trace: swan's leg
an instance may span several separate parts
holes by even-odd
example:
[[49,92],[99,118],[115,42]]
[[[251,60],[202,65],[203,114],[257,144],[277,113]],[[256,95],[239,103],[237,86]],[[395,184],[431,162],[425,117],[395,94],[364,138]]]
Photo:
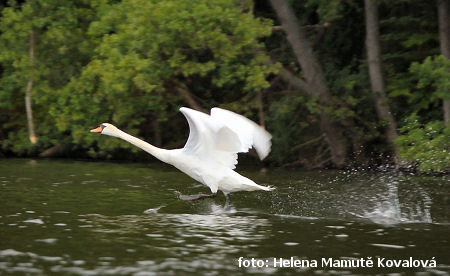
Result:
[[225,210],[229,209],[231,205],[230,206],[231,202],[231,197],[229,193],[225,193],[226,201],[224,207]]
[[190,201],[203,199],[208,198],[215,198],[217,195],[217,193],[213,193],[209,195],[205,194],[187,195],[180,195],[180,197],[179,198],[186,201]]

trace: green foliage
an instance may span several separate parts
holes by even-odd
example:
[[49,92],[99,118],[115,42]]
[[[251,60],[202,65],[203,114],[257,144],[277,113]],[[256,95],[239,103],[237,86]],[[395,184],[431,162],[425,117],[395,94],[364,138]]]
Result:
[[[399,152],[402,158],[407,161],[417,164],[419,169],[426,172],[435,171],[446,171],[450,169],[450,127],[445,127],[442,120],[435,121],[442,118],[441,105],[443,100],[450,100],[450,61],[442,56],[436,56],[434,57],[428,57],[421,63],[415,62],[411,64],[410,71],[416,80],[416,88],[414,92],[405,91],[403,95],[407,97],[408,101],[412,106],[414,113],[406,119],[405,125],[400,128],[401,134],[397,140]],[[427,123],[421,123],[421,121],[430,121]],[[418,115],[421,112],[422,116]]]
[[[48,111],[51,106],[57,104],[56,91],[64,87],[73,76],[79,73],[83,64],[87,62],[91,45],[89,40],[85,36],[85,31],[89,22],[94,17],[94,12],[91,8],[88,1],[67,2],[41,0],[26,2],[20,5],[12,1],[11,6],[3,9],[0,25],[1,34],[0,39],[0,62],[3,70],[0,82],[1,91],[0,96],[0,107],[7,114],[0,123],[4,132],[9,134],[1,138],[1,148],[6,151],[12,151],[17,154],[29,154],[36,151],[36,147],[41,149],[51,146],[56,141],[63,141],[67,140],[64,134],[56,130],[54,118],[50,116]],[[38,145],[34,146],[27,140],[25,110],[23,98],[27,82],[31,76],[33,80],[32,97],[36,129],[39,140]],[[29,56],[30,42],[30,36],[33,31],[34,38],[34,63],[31,63]]]
[[[310,126],[315,123],[310,121],[313,117],[304,103],[308,103],[312,104],[307,98],[292,94],[288,94],[275,103],[272,104],[268,114],[267,123],[270,127],[271,132],[273,136],[273,150],[271,154],[272,160],[279,164],[296,161],[300,154],[305,152],[305,148],[296,147],[318,136],[320,137],[320,132],[319,132]],[[304,154],[303,158],[307,157],[308,154]]]
[[[261,64],[266,57],[263,51],[256,51],[261,46],[259,38],[270,34],[270,21],[254,18],[251,13],[242,10],[236,1],[227,0],[186,2],[177,0],[167,1],[154,1],[128,0],[113,4],[101,6],[101,18],[90,25],[89,34],[99,42],[93,59],[83,70],[81,76],[72,80],[65,90],[61,91],[60,98],[65,100],[63,105],[56,106],[52,111],[53,115],[61,114],[56,121],[61,131],[70,130],[76,143],[90,145],[97,141],[100,151],[107,152],[119,147],[136,149],[128,144],[115,140],[86,135],[85,131],[91,126],[106,121],[111,121],[132,134],[139,134],[138,130],[151,124],[152,120],[165,121],[177,112],[177,107],[183,104],[177,92],[179,88],[189,91],[197,91],[198,96],[223,87],[248,91],[265,88],[268,84],[264,77],[273,70]],[[192,85],[201,81],[203,87]]]
[[[254,18],[247,2],[228,0],[186,2],[181,0],[161,1],[128,0],[122,1],[83,1],[67,2],[38,0],[3,9],[1,28],[0,61],[4,69],[0,85],[2,89],[0,107],[11,111],[17,118],[0,122],[7,133],[15,133],[2,141],[3,150],[19,153],[30,153],[33,146],[26,140],[24,103],[15,99],[22,99],[27,80],[32,75],[34,83],[32,97],[38,136],[42,136],[37,147],[42,149],[60,143],[73,146],[73,150],[87,151],[92,156],[109,156],[120,148],[138,150],[126,143],[113,139],[102,139],[97,135],[91,134],[87,131],[102,122],[112,122],[134,135],[153,136],[158,129],[150,129],[154,121],[164,122],[176,116],[178,107],[184,104],[176,90],[181,87],[196,97],[210,98],[212,91],[226,89],[230,99],[234,94],[242,98],[268,86],[266,75],[277,70],[262,64],[267,58],[259,39],[271,33],[271,20]],[[35,37],[35,64],[31,65],[28,57],[29,37],[33,30]],[[217,105],[213,100],[211,105]]]
[[[410,108],[415,105],[414,101],[410,98],[411,92],[417,90],[416,85],[418,77],[409,70],[412,63],[417,62],[422,62],[425,58],[439,54],[438,26],[436,2],[430,1],[415,1],[411,0],[397,1],[383,1],[380,2],[380,33],[382,45],[382,52],[383,66],[386,82],[386,88],[389,99],[390,106],[399,121],[407,117],[418,108],[416,107]],[[426,95],[430,92],[424,90],[422,95]]]
[[431,171],[444,172],[450,170],[450,127],[445,127],[443,121],[434,121],[424,124],[420,123],[416,114],[412,114],[407,120],[406,124],[400,130],[402,135],[396,141],[401,158],[418,165],[419,170],[425,172],[433,172]]
[[314,0],[307,0],[304,5],[307,8],[314,10],[318,17],[320,23],[329,22],[335,22],[339,20],[342,20],[347,10],[346,7],[347,5],[356,6],[356,2],[352,1],[347,1],[344,3],[341,1]]
[[442,56],[428,57],[422,63],[414,62],[411,65],[410,70],[417,78],[417,89],[421,90],[422,93],[414,93],[410,95],[409,101],[415,105],[416,111],[427,109],[432,105],[435,107],[440,105],[442,100],[450,100],[450,60],[441,55]]

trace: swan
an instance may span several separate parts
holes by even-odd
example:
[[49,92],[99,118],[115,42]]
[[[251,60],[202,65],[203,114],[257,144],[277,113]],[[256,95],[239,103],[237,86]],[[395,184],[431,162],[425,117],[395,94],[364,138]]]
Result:
[[230,193],[241,191],[253,191],[257,190],[270,191],[275,188],[260,185],[234,171],[237,163],[238,153],[245,152],[254,147],[260,159],[264,159],[270,152],[272,136],[265,129],[243,116],[227,110],[215,107],[211,109],[211,115],[181,106],[180,111],[187,119],[190,130],[188,140],[183,148],[170,150],[159,148],[122,131],[110,123],[103,123],[97,128],[90,130],[90,132],[116,137],[124,140],[144,150],[161,161],[172,165],[195,180],[210,188],[212,194],[180,195],[181,200],[197,200],[207,198],[214,198],[219,190],[223,192],[226,198],[225,207],[229,206],[231,201]]

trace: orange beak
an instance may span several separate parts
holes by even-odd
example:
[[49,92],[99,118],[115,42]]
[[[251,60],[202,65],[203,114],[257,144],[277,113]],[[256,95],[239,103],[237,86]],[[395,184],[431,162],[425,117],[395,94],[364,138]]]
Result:
[[102,131],[103,130],[101,126],[98,127],[94,129],[91,129],[90,132],[93,133],[101,133]]

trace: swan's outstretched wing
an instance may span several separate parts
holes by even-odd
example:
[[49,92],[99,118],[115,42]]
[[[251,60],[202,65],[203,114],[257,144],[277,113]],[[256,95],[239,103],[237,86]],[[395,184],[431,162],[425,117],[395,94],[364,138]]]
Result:
[[269,133],[252,121],[242,116],[232,112],[218,108],[213,108],[210,115],[184,107],[179,110],[185,115],[189,124],[190,130],[189,138],[183,150],[188,153],[196,155],[201,158],[206,160],[208,159],[234,169],[237,162],[237,152],[247,152],[253,145],[261,159],[265,158],[270,151],[271,144],[270,140],[271,136]]
[[211,108],[211,117],[216,121],[220,121],[228,127],[235,133],[238,135],[240,142],[241,146],[238,152],[247,152],[253,146],[261,160],[265,158],[270,152],[271,148],[271,140],[272,136],[263,128],[257,124],[243,116],[230,111],[218,108]]
[[183,149],[186,153],[195,155],[204,160],[209,160],[223,165],[232,169],[234,169],[237,162],[237,152],[239,152],[240,145],[239,138],[236,133],[235,133],[225,125],[219,121],[214,120],[208,115],[204,113],[183,107],[179,109],[187,119],[190,129],[190,133],[187,141]]

